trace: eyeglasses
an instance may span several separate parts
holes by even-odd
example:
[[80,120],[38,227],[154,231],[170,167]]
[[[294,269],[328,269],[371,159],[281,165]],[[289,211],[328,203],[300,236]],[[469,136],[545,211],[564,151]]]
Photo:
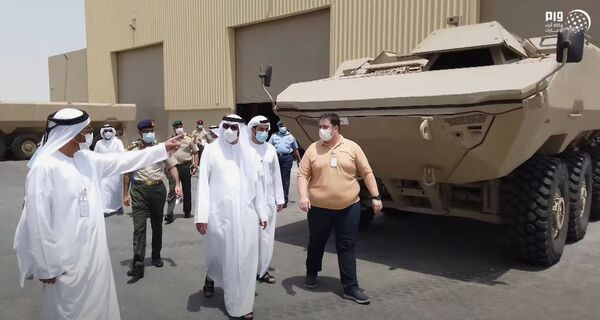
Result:
[[234,131],[238,131],[239,130],[239,126],[236,124],[232,124],[224,123],[222,126],[224,130],[230,129]]

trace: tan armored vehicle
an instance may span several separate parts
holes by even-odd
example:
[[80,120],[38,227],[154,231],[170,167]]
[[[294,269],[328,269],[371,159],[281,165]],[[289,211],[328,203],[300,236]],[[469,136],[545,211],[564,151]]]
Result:
[[554,36],[526,39],[510,34],[497,22],[436,30],[406,57],[384,51],[374,59],[366,58],[343,63],[332,78],[294,84],[278,95],[276,110],[304,146],[318,140],[318,117],[325,112],[334,112],[341,116],[341,134],[359,143],[366,153],[383,188],[384,206],[404,211],[470,218],[493,223],[508,223],[513,245],[520,257],[534,264],[550,265],[559,261],[567,238],[576,242],[584,237],[589,217],[600,218],[600,148],[595,146],[600,130],[600,50],[585,40],[582,32],[566,30]]
[[94,128],[95,140],[99,140],[99,129],[106,123],[112,124],[119,134],[122,134],[127,123],[135,120],[136,112],[135,105],[131,104],[74,103],[56,102],[32,103],[22,103],[0,102],[0,160],[4,158],[8,150],[12,151],[13,159],[22,160],[29,159],[37,149],[37,145],[44,133],[47,117],[50,114],[68,106],[85,110],[92,120],[91,126]]

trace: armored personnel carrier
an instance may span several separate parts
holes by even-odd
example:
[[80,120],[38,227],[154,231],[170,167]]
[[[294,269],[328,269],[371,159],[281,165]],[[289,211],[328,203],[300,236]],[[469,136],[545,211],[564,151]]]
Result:
[[304,146],[318,140],[318,117],[325,112],[335,112],[342,118],[341,134],[362,146],[380,182],[385,207],[403,211],[470,218],[493,223],[507,223],[515,252],[523,259],[533,264],[552,265],[560,259],[566,240],[576,241],[584,238],[589,218],[600,218],[600,148],[596,147],[600,131],[600,50],[586,40],[582,30],[563,30],[558,35],[525,39],[514,35],[495,22],[436,30],[406,56],[385,52],[375,57],[343,62],[332,78],[293,84],[277,96],[276,111]]
[[0,161],[10,151],[16,160],[25,160],[30,158],[35,152],[46,127],[47,116],[65,107],[72,107],[84,110],[89,114],[92,120],[91,125],[94,130],[95,141],[100,140],[99,130],[104,124],[109,123],[117,130],[118,134],[122,134],[127,124],[135,120],[136,112],[135,104],[83,103],[54,102],[32,103],[13,103],[0,101]]

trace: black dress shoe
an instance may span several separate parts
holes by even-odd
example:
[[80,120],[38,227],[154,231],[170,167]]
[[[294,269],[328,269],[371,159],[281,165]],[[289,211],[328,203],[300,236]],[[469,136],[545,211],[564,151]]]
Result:
[[184,216],[184,218],[190,218],[191,216],[191,214],[189,213],[185,213]]
[[166,223],[166,224],[170,224],[174,221],[174,217],[171,215],[167,215],[167,217],[166,215],[164,219]]
[[164,263],[163,263],[162,259],[158,258],[159,259],[152,259],[152,264],[156,267],[158,268],[163,267]]

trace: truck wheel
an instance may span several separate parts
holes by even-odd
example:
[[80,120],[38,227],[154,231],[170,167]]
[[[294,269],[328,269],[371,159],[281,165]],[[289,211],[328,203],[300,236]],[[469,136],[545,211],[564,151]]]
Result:
[[590,214],[592,189],[592,175],[591,158],[587,153],[581,152],[568,152],[562,157],[566,164],[568,169],[569,181],[569,193],[570,215],[568,229],[567,240],[572,241],[578,241],[584,238],[586,232]]
[[591,201],[590,220],[595,221],[600,219],[600,151],[591,149],[588,151],[591,157],[592,178],[591,197]]
[[6,142],[4,136],[0,135],[0,160],[3,160],[6,154]]
[[39,138],[35,136],[31,135],[20,135],[13,139],[11,147],[14,158],[18,160],[26,160],[30,159],[37,149],[37,145]]
[[535,156],[506,177],[503,184],[503,211],[512,218],[509,227],[512,246],[516,254],[523,260],[532,264],[548,266],[552,265],[559,261],[565,247],[569,220],[569,191],[567,167],[560,158],[548,156]]

